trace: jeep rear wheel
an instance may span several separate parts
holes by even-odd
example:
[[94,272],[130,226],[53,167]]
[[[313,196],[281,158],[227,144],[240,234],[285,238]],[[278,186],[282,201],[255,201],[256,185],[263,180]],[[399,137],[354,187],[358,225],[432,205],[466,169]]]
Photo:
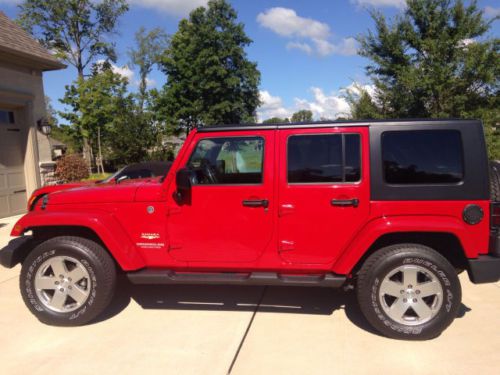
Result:
[[450,325],[456,316],[461,303],[461,286],[455,270],[451,264],[441,255],[428,247],[416,244],[403,244],[386,247],[371,255],[364,263],[358,275],[357,290],[358,300],[361,310],[369,322],[381,333],[392,338],[421,340],[434,338]]
[[20,279],[20,289],[25,303],[33,314],[43,323],[60,326],[75,326],[84,324],[92,320],[104,310],[112,299],[116,278],[116,272],[114,263],[111,257],[99,244],[87,239],[76,237],[55,237],[40,244],[31,252],[23,263]]

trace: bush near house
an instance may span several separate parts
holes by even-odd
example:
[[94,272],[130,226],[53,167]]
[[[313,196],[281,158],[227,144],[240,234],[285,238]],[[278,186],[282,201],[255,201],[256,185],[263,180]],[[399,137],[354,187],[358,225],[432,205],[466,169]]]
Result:
[[89,173],[87,164],[81,156],[77,154],[70,154],[64,156],[57,161],[55,174],[57,178],[63,181],[64,183],[78,181],[85,179],[89,177]]

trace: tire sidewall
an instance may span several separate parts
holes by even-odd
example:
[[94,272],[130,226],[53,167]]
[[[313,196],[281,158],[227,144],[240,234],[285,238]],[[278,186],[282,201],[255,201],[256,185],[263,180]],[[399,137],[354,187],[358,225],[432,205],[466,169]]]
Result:
[[[368,281],[369,289],[367,292],[373,313],[371,323],[382,331],[390,330],[393,335],[403,338],[407,338],[411,337],[416,338],[426,339],[434,337],[444,330],[455,318],[461,302],[461,290],[459,281],[453,268],[446,261],[444,262],[436,257],[419,254],[420,250],[416,249],[413,251],[407,251],[396,254],[388,258],[381,258],[374,266],[372,274]],[[440,283],[443,290],[443,300],[439,311],[430,321],[414,326],[405,325],[394,321],[386,314],[381,304],[379,293],[382,282],[387,275],[395,269],[401,266],[407,266],[414,265],[422,267],[430,271],[437,279]]]
[[[20,283],[21,291],[24,300],[29,309],[43,322],[48,324],[65,325],[78,325],[86,323],[95,316],[95,309],[98,308],[99,302],[103,297],[100,288],[100,282],[104,276],[99,268],[95,266],[97,263],[97,259],[93,254],[86,251],[85,247],[78,243],[70,241],[49,241],[38,246],[26,259],[22,267]],[[54,311],[44,306],[37,295],[34,283],[36,275],[41,265],[47,260],[57,256],[66,256],[74,258],[81,263],[89,274],[91,283],[89,297],[82,306],[77,309],[70,312],[64,313]]]

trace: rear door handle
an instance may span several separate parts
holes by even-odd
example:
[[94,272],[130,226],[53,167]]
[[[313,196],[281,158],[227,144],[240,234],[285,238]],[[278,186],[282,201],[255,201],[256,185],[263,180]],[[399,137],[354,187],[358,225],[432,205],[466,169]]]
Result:
[[359,203],[359,199],[355,198],[351,199],[335,199],[331,200],[331,205],[334,206],[343,207],[347,207],[351,206],[354,207],[358,207]]
[[269,202],[267,199],[263,199],[261,200],[243,200],[242,204],[246,207],[262,207],[266,208],[269,206]]

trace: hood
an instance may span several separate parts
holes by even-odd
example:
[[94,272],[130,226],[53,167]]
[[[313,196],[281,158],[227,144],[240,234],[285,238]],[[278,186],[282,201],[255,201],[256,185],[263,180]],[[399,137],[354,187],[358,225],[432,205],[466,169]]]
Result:
[[[104,203],[119,203],[132,202],[136,200],[136,192],[146,190],[153,200],[157,197],[156,192],[161,190],[161,183],[156,180],[150,180],[148,181],[139,181],[134,183],[105,185],[97,185],[83,186],[51,193],[48,200],[49,205],[68,204]],[[145,194],[139,194],[142,196]]]

